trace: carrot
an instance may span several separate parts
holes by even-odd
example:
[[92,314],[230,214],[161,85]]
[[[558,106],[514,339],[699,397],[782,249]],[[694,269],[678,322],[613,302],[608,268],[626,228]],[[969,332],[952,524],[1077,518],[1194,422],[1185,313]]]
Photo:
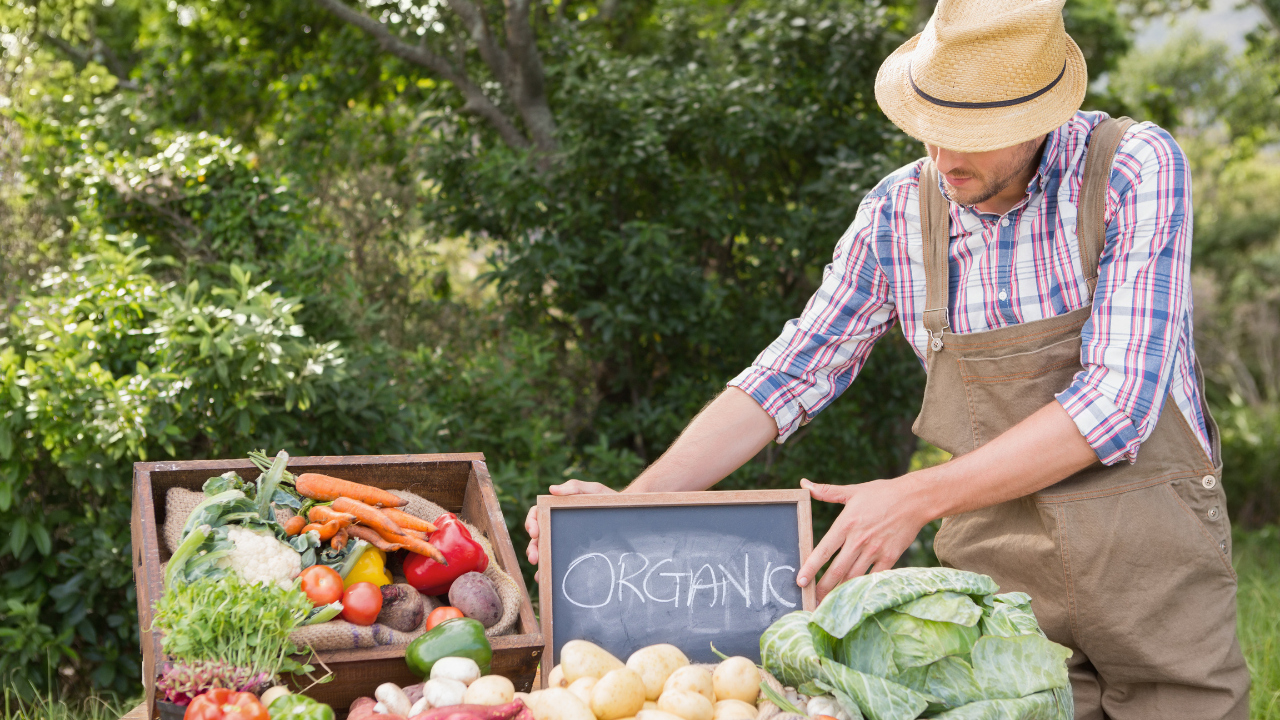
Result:
[[402,528],[414,530],[428,533],[432,533],[436,531],[436,526],[430,522],[394,508],[385,508],[383,513]]
[[300,534],[304,534],[313,530],[318,531],[320,541],[328,540],[335,536],[342,528],[339,520],[334,520],[323,524],[318,524],[314,523],[308,524],[301,530]]
[[391,552],[404,548],[404,544],[389,542],[371,528],[359,525],[353,525],[345,529],[351,537],[362,539],[366,541],[385,552]]
[[403,534],[401,528],[378,509],[358,500],[344,496],[336,498],[331,505],[332,509],[338,512],[347,513],[355,516],[359,522],[373,529],[380,534],[397,536]]
[[295,478],[295,488],[300,495],[317,500],[332,501],[342,497],[354,499],[375,507],[400,507],[408,504],[408,500],[404,500],[386,491],[366,485],[315,473],[303,473]]
[[306,519],[299,515],[295,515],[288,520],[284,525],[284,529],[289,536],[295,536],[299,534],[304,526],[307,524]]
[[341,528],[334,536],[331,540],[331,547],[338,552],[345,548],[349,538],[349,534],[346,528]]
[[353,515],[348,513],[340,513],[325,505],[316,505],[311,508],[308,513],[308,519],[314,523],[324,523],[333,520],[340,520],[344,521],[342,526],[345,527],[355,522],[357,518]]
[[429,557],[442,565],[447,566],[448,564],[442,553],[429,542],[414,537],[402,536],[399,540],[400,544],[411,552]]

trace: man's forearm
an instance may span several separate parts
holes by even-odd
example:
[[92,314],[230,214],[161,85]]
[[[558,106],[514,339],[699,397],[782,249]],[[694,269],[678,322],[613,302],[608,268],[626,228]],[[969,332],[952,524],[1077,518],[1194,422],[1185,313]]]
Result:
[[665,453],[627,488],[625,492],[662,492],[706,490],[747,462],[778,435],[776,422],[748,394],[731,386],[704,408]]
[[1028,495],[1045,488],[1096,462],[1098,458],[1065,410],[1055,400],[979,449],[941,465],[905,476],[899,480],[909,483],[908,497],[915,499],[926,521],[978,509]]

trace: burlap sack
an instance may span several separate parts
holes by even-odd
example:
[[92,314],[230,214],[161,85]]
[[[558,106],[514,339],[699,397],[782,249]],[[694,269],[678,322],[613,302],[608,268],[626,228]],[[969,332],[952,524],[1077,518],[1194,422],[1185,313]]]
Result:
[[[300,647],[309,647],[316,651],[365,648],[408,644],[424,631],[405,633],[381,625],[357,626],[340,620],[299,628],[290,637]],[[472,536],[484,549],[490,561],[484,574],[494,583],[503,604],[503,615],[499,622],[486,630],[486,636],[494,637],[513,633],[519,618],[519,611],[523,596],[513,578],[499,567],[491,543],[475,525],[462,522]],[[166,494],[166,515],[163,532],[168,551],[164,560],[180,545],[183,525],[193,509],[206,497],[203,493],[173,487]],[[391,491],[409,502],[401,511],[432,521],[445,510],[438,505],[406,491]],[[276,508],[277,521],[283,523],[295,514],[290,510]],[[433,596],[422,595],[430,610],[441,605]]]

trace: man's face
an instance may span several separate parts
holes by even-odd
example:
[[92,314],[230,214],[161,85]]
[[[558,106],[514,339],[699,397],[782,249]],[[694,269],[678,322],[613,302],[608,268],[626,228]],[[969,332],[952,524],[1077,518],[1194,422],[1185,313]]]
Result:
[[1016,182],[1028,183],[1039,160],[1039,153],[1044,136],[1010,147],[992,151],[973,153],[963,153],[942,149],[932,145],[926,147],[944,181],[946,195],[953,201],[961,205],[972,206],[986,202],[1008,189]]

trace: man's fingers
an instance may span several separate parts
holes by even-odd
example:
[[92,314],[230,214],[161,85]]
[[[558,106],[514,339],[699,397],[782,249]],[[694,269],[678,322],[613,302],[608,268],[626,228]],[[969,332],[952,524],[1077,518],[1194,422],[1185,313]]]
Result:
[[817,588],[819,596],[824,596],[847,578],[849,570],[861,556],[861,549],[850,543],[846,543],[828,568]]
[[539,555],[538,542],[535,540],[529,543],[527,547],[526,553],[528,560],[531,564],[536,566],[539,561]]
[[826,562],[839,548],[843,539],[843,533],[833,526],[803,564],[797,576],[797,586],[806,587],[814,579],[821,568]]
[[529,508],[524,525],[526,530],[532,539],[536,540],[539,535],[539,526],[537,520],[537,505]]
[[807,479],[802,479],[800,483],[801,487],[808,490],[813,498],[824,502],[835,503],[844,503],[848,498],[850,489],[846,486],[832,485],[814,483]]
[[614,493],[615,491],[608,487],[599,483],[583,481],[575,479],[572,479],[558,485],[554,485],[550,486],[549,490],[551,494],[559,496],[565,496],[579,494],[597,494]]

